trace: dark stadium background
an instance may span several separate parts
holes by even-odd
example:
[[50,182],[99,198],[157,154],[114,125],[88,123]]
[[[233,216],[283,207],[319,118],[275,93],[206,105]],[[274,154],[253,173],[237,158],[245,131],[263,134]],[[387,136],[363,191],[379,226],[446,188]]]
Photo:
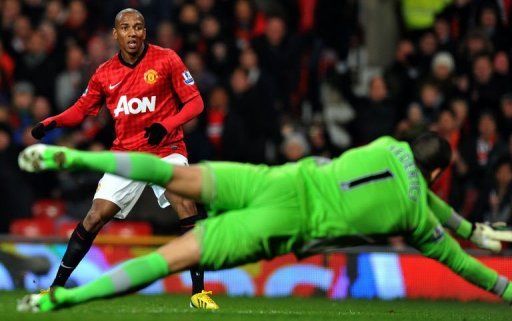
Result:
[[[454,151],[453,163],[432,189],[470,221],[512,222],[512,68],[510,64],[512,44],[512,0],[434,0],[430,1],[398,0],[333,1],[327,0],[238,0],[234,1],[96,0],[1,0],[0,6],[0,232],[14,236],[63,238],[87,212],[100,175],[91,173],[62,173],[26,174],[19,170],[16,159],[20,149],[37,142],[29,135],[32,126],[46,117],[63,111],[81,95],[91,75],[99,65],[117,52],[111,33],[115,14],[123,8],[134,7],[145,15],[149,42],[178,51],[196,81],[206,105],[203,115],[184,126],[190,162],[194,163],[204,159],[280,164],[310,155],[333,157],[351,147],[362,145],[382,135],[392,135],[401,139],[409,139],[422,130],[435,130],[448,139]],[[124,223],[105,231],[110,234],[168,235],[176,232],[176,219],[171,210],[159,210],[152,193],[147,191]],[[78,128],[54,130],[43,139],[43,143],[64,145],[87,150],[108,150],[113,137],[111,117],[105,112],[94,118],[89,118]],[[390,246],[397,250],[403,249],[402,240],[390,238]]]

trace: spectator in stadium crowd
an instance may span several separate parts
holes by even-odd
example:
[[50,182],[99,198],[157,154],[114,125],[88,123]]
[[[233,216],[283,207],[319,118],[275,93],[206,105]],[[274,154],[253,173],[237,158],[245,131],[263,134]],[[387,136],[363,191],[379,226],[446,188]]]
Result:
[[205,58],[205,62],[211,69],[214,74],[221,79],[225,79],[236,63],[236,58],[237,54],[236,49],[232,40],[221,28],[222,27],[220,22],[215,16],[206,16],[201,23],[201,34],[202,38],[199,47],[199,51]]
[[449,103],[449,108],[453,113],[455,117],[455,120],[460,131],[462,136],[465,137],[471,135],[471,131],[469,119],[468,114],[469,116],[469,107],[467,101],[461,97],[452,99]]
[[187,66],[189,71],[193,77],[200,92],[204,94],[208,94],[213,87],[218,83],[217,77],[211,72],[206,67],[202,57],[199,53],[192,51],[185,55],[184,60],[185,65]]
[[274,80],[277,106],[278,110],[286,112],[292,112],[291,107],[290,95],[297,85],[299,79],[300,55],[296,53],[300,52],[298,40],[294,35],[288,34],[285,20],[278,16],[268,17],[264,35],[257,37],[253,40],[252,45],[259,58],[259,63],[262,69],[268,72]]
[[260,65],[258,56],[252,48],[248,46],[241,51],[239,57],[239,64],[241,68],[247,70],[249,83],[259,92],[267,96],[269,100],[270,108],[274,108],[276,106],[275,101],[276,96],[277,96],[274,79],[270,76],[267,70],[263,69]]
[[472,219],[493,223],[500,222],[512,224],[512,163],[510,158],[506,157],[498,161],[493,172],[493,179],[485,188],[481,194],[474,210]]
[[[267,93],[261,92],[250,83],[248,71],[240,67],[235,69],[231,77],[231,95],[229,113],[226,120],[223,145],[229,149],[224,148],[224,155],[230,160],[236,160],[253,163],[261,163],[266,161],[266,150],[267,142],[273,138],[277,130],[276,116]],[[246,147],[251,145],[251,149]]]
[[56,73],[56,63],[46,51],[45,44],[45,40],[40,31],[33,31],[30,35],[26,45],[26,50],[16,64],[15,73],[15,78],[18,80],[30,81],[34,85],[36,93],[48,97],[53,97],[54,89],[54,81],[48,81],[48,79],[55,79]]
[[[461,182],[465,177],[465,173],[459,172],[457,165],[453,162],[447,167],[436,181],[431,188],[437,195],[457,208],[461,205],[463,192],[460,190]],[[446,139],[450,145],[451,149],[453,153],[458,153],[462,145],[462,139],[460,129],[456,120],[455,114],[451,109],[447,109],[440,112],[439,116],[435,125],[436,130],[440,136]]]
[[0,192],[2,196],[2,200],[0,203],[0,217],[2,217],[0,224],[0,233],[7,233],[9,229],[9,224],[12,219],[31,216],[31,205],[34,199],[32,188],[23,177],[17,165],[17,157],[19,150],[12,141],[12,130],[3,118],[7,116],[5,109],[0,109],[0,188]]
[[478,25],[483,31],[490,40],[495,50],[501,50],[509,47],[509,39],[510,35],[505,29],[499,16],[498,8],[494,5],[486,4],[481,9],[478,21]]
[[450,27],[449,22],[446,16],[441,14],[437,16],[434,25],[434,32],[438,41],[438,45],[439,51],[443,52],[447,52],[452,55],[456,54],[457,50],[457,43],[452,34]]
[[62,36],[65,42],[78,45],[84,47],[87,43],[90,38],[91,34],[89,31],[95,28],[92,24],[93,19],[88,19],[90,14],[88,9],[84,2],[80,0],[72,0],[68,5],[66,19],[64,22],[64,27],[62,32]]
[[176,52],[180,52],[182,45],[181,41],[182,41],[181,37],[177,34],[176,26],[172,22],[168,21],[161,21],[157,27],[155,43],[160,46],[165,48],[169,48],[175,50]]
[[493,66],[491,58],[489,55],[481,55],[476,57],[473,64],[472,81],[470,90],[471,100],[474,105],[474,110],[479,110],[489,109],[497,114],[499,107],[499,100],[502,95],[510,90],[510,86],[505,79],[499,78],[494,74]]
[[432,83],[436,85],[440,92],[444,100],[448,100],[454,96],[456,91],[454,74],[455,68],[455,63],[453,58],[451,54],[447,52],[439,52],[433,57],[432,62],[430,75],[427,77],[427,81]]
[[264,19],[261,12],[258,11],[254,2],[249,0],[236,0],[234,5],[233,12],[232,28],[237,48],[242,49],[250,45],[253,38],[262,34],[263,33]]
[[23,122],[24,118],[30,117],[30,107],[33,103],[34,97],[34,86],[28,82],[23,81],[21,82],[17,82],[13,87],[11,96],[12,96],[11,102],[12,110],[12,120],[14,127],[20,126]]
[[484,111],[479,118],[477,128],[478,132],[467,144],[464,148],[462,156],[468,166],[468,172],[470,183],[478,188],[482,186],[482,178],[489,178],[489,172],[495,165],[500,156],[506,151],[506,145],[501,139],[499,135],[495,118],[493,114],[489,111]]
[[223,145],[223,138],[226,119],[229,109],[229,96],[227,90],[223,87],[219,86],[212,89],[209,95],[209,101],[208,105],[209,107],[206,111],[206,131],[207,137],[211,145],[214,147],[215,159],[222,159]]
[[508,93],[503,95],[500,102],[500,113],[498,119],[498,126],[500,133],[500,137],[507,139],[512,133],[512,93]]
[[83,92],[84,85],[87,80],[87,75],[84,74],[85,58],[83,50],[77,46],[71,46],[67,48],[66,59],[66,69],[57,75],[55,95],[57,110],[59,111],[63,111],[75,101]]
[[512,75],[510,71],[510,60],[508,54],[504,51],[499,51],[494,55],[493,64],[495,74],[497,78],[502,78],[504,82],[510,83],[512,80]]
[[182,50],[187,51],[192,51],[196,50],[201,37],[200,30],[200,19],[198,10],[196,6],[192,3],[185,3],[180,9],[177,27],[180,34],[182,36],[183,44]]
[[45,9],[44,15],[43,19],[55,25],[53,26],[59,27],[63,25],[66,19],[66,13],[62,1],[56,0],[51,0],[47,2]]
[[419,91],[419,95],[418,100],[412,103],[414,105],[418,105],[421,109],[427,123],[433,123],[438,118],[439,114],[444,106],[444,98],[441,94],[439,89],[436,84],[430,82],[426,82],[421,85]]
[[281,163],[294,162],[310,154],[310,146],[307,140],[302,133],[298,132],[293,132],[284,136],[284,138],[281,147],[282,159]]
[[421,78],[427,76],[432,68],[432,64],[433,58],[436,53],[438,49],[438,45],[436,35],[432,32],[426,32],[419,38],[418,49],[419,47],[418,54],[418,67]]
[[14,59],[5,51],[2,43],[0,41],[0,78],[1,76],[0,83],[0,93],[4,92],[9,90],[10,86],[12,86],[15,64]]
[[415,83],[419,76],[414,45],[409,39],[401,39],[396,46],[395,58],[391,65],[386,68],[384,75],[385,80],[388,85],[391,96],[396,98],[396,101],[398,109],[398,117],[405,117],[407,109],[407,106],[414,97]]
[[486,54],[491,54],[493,51],[492,45],[490,41],[482,31],[478,29],[472,29],[467,34],[466,38],[462,39],[462,48],[459,54],[457,61],[458,72],[461,74],[470,74],[472,70],[472,63],[479,55]]
[[409,140],[428,129],[428,125],[423,114],[421,107],[417,104],[411,104],[408,109],[406,117],[401,120],[397,125],[395,132],[395,136],[403,140]]
[[[358,97],[350,93],[350,89],[345,89],[344,93],[348,98],[350,103],[354,108],[356,112],[355,127],[357,141],[356,144],[365,144],[375,139],[380,136],[393,134],[397,120],[396,115],[396,110],[394,104],[388,94],[387,84],[382,76],[376,75],[369,81],[369,91],[368,96]],[[374,119],[379,119],[378,122],[371,121]]]
[[337,156],[338,154],[335,149],[331,142],[324,125],[321,120],[316,120],[308,129],[307,133],[310,150],[309,155],[331,158]]

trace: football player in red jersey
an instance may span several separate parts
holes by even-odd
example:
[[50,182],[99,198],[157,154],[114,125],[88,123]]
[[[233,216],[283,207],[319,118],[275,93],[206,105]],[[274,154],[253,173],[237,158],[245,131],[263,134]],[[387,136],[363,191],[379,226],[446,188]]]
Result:
[[[76,103],[60,114],[46,119],[36,125],[32,130],[32,135],[37,139],[41,139],[49,131],[56,127],[67,127],[79,125],[87,115],[96,115],[105,104],[114,120],[116,137],[111,150],[122,151],[138,151],[152,153],[172,164],[183,165],[188,163],[186,149],[183,139],[182,125],[200,114],[204,108],[203,101],[191,75],[175,51],[146,43],[146,31],[144,18],[140,12],[134,9],[129,8],[121,11],[116,15],[113,36],[119,46],[119,53],[98,67],[92,76],[85,91]],[[95,237],[101,228],[114,217],[124,219],[133,207],[147,184],[107,174],[100,181],[90,209],[83,221],[79,223],[72,234],[58,271],[52,286],[64,286],[71,273],[89,250]],[[161,186],[151,185],[161,208],[171,204],[180,217],[181,229],[183,233],[191,229],[197,220],[205,217],[204,209],[199,208],[192,202],[167,192]],[[203,271],[192,268],[191,273],[193,288],[191,306],[205,308],[219,308],[209,296],[210,292],[204,291],[203,278]]]

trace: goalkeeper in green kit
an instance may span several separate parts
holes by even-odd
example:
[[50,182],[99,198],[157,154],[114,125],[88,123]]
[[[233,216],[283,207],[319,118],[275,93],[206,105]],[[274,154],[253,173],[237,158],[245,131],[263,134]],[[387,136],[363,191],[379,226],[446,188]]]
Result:
[[292,252],[301,257],[323,252],[333,247],[351,246],[379,240],[390,235],[403,235],[409,244],[426,256],[437,260],[468,281],[512,303],[512,286],[510,281],[463,251],[458,244],[441,226],[448,227],[461,237],[469,239],[477,245],[495,252],[501,251],[501,241],[512,241],[512,231],[495,231],[491,226],[478,223],[474,225],[465,220],[429,190],[428,186],[450,163],[451,151],[447,142],[434,133],[426,133],[410,144],[387,137],[383,137],[365,146],[349,150],[333,160],[307,158],[298,162],[275,167],[224,162],[208,162],[188,167],[171,165],[154,156],[139,153],[85,152],[54,146],[34,145],[24,150],[19,157],[20,168],[30,172],[49,170],[91,170],[113,174],[166,187],[168,191],[205,204],[209,207],[209,217],[201,222],[189,233],[177,238],[150,254],[127,261],[88,284],[71,289],[55,288],[50,293],[28,295],[18,302],[18,311],[47,311],[78,304],[95,299],[121,295],[138,290],[163,277],[198,265],[207,270],[223,269]]

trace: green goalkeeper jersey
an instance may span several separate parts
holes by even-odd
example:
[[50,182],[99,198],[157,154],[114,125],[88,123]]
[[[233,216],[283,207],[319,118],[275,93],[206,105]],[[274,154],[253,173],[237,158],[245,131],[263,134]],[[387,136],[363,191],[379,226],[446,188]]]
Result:
[[308,236],[314,239],[327,239],[345,237],[352,242],[360,236],[367,240],[382,235],[397,234],[412,232],[424,223],[428,212],[426,197],[428,188],[424,179],[415,165],[411,149],[407,143],[397,141],[390,137],[383,137],[366,146],[350,150],[330,162],[315,158],[308,158],[298,163],[299,171],[304,184],[305,201],[303,207],[309,217]]
[[452,214],[452,209],[429,190],[426,182],[416,165],[411,149],[407,143],[398,141],[390,137],[383,137],[366,146],[349,150],[336,159],[329,161],[316,158],[307,158],[297,164],[301,184],[302,206],[307,225],[304,235],[304,246],[296,253],[300,256],[323,252],[333,247],[347,246],[377,241],[383,237],[395,234],[403,235],[410,244],[427,256],[436,259],[450,267],[453,271],[475,284],[501,295],[507,284],[507,280],[464,252],[453,238],[446,234],[441,225],[449,226],[461,236],[468,238],[471,232],[471,224],[461,218]]

